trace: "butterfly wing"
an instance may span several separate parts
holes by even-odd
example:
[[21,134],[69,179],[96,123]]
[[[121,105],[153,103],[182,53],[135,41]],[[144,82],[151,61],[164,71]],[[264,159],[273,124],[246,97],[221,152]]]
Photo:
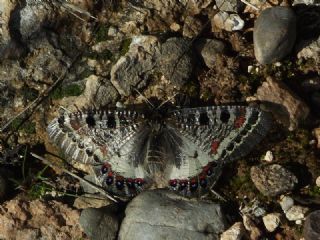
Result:
[[96,182],[110,191],[120,195],[135,195],[137,191],[141,191],[144,187],[146,175],[142,166],[148,152],[148,145],[150,133],[150,128],[146,122],[143,114],[133,111],[122,110],[110,111],[92,111],[80,111],[69,114],[65,113],[51,122],[47,129],[49,136],[54,143],[59,146],[68,159],[93,166],[96,177]]
[[[191,195],[196,193],[200,193],[208,186],[212,185],[218,178],[224,164],[247,154],[260,142],[267,132],[270,127],[270,118],[268,114],[254,107],[232,106],[219,106],[215,107],[190,108],[174,111],[173,116],[168,121],[165,133],[165,138],[169,139],[166,152],[176,152],[169,157],[166,171],[169,182],[169,186],[185,195]],[[174,144],[169,143],[174,142]]]

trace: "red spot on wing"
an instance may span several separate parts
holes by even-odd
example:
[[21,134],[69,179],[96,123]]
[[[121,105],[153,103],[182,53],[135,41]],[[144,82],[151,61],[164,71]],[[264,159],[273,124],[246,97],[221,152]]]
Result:
[[100,150],[103,156],[106,156],[108,154],[108,150],[106,145],[102,145],[104,146],[100,146]]
[[213,140],[211,144],[211,152],[212,154],[216,154],[220,144],[220,141],[216,140]]
[[246,120],[246,118],[243,114],[242,116],[238,116],[234,121],[234,126],[235,128],[239,128],[242,127]]
[[70,120],[70,125],[76,132],[81,126],[81,125],[79,121],[77,120],[74,119]]
[[175,179],[169,181],[169,185],[172,187],[176,187],[178,183],[179,182]]

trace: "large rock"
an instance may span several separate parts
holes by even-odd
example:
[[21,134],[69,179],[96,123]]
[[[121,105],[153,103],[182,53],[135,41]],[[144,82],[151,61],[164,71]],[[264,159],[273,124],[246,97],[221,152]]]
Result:
[[256,59],[262,64],[267,64],[275,62],[280,60],[290,53],[294,45],[296,36],[296,17],[294,12],[290,8],[284,7],[272,7],[274,8],[269,8],[261,12],[254,25],[254,51]]
[[183,38],[170,38],[161,46],[161,55],[158,66],[160,71],[165,77],[168,80],[172,83],[178,88],[180,88],[185,85],[192,75],[194,62],[193,61],[193,54],[191,50],[192,46],[191,40]]
[[92,208],[84,209],[81,214],[79,221],[85,233],[89,236],[91,240],[111,240],[115,239],[118,231],[119,225],[119,220],[116,213],[115,209],[110,206],[98,209]]
[[309,214],[306,218],[306,220],[304,224],[303,235],[304,239],[307,240],[319,240],[320,238],[320,209]]
[[309,109],[307,105],[287,87],[283,82],[275,80],[269,76],[264,83],[258,89],[256,95],[257,99],[263,102],[267,110],[271,111],[278,121],[279,121],[283,124],[289,128],[289,130],[293,130],[297,128],[300,123],[305,120],[309,113]]
[[219,204],[199,201],[193,201],[177,195],[169,191],[161,190],[143,192],[130,202],[125,212],[126,216],[122,223],[119,235],[120,240],[159,239],[219,239],[219,235],[225,230],[226,226],[225,216]]
[[127,53],[118,60],[116,64],[112,67],[111,72],[111,81],[120,94],[125,96],[129,96],[132,92],[132,88],[141,88],[146,86],[148,82],[151,78],[157,62],[157,56],[158,58],[160,44],[156,37],[150,36],[135,36],[132,40]]
[[280,165],[276,164],[270,165],[253,166],[250,171],[251,178],[254,184],[261,193],[266,196],[276,196],[283,193],[293,190],[298,181],[295,175],[294,176],[291,172]]

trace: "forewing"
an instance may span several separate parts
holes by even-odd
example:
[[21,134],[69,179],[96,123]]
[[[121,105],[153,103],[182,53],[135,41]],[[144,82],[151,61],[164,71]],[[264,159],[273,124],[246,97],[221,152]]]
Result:
[[180,139],[176,145],[170,148],[175,148],[176,156],[169,158],[168,165],[169,169],[167,169],[170,187],[187,195],[200,192],[205,188],[213,184],[218,178],[220,174],[222,166],[226,163],[243,156],[250,152],[257,143],[261,141],[270,127],[270,115],[254,107],[232,106],[218,106],[216,107],[190,108],[179,110],[173,112],[173,117],[168,120],[167,134],[176,139]]
[[105,111],[101,110],[96,111],[88,110],[68,114],[66,112],[51,122],[47,128],[49,136],[54,143],[60,147],[68,159],[93,166],[96,176],[97,182],[108,190],[120,195],[134,195],[138,191],[142,190],[145,180],[145,174],[142,168],[142,164],[146,156],[148,150],[147,145],[150,129],[147,125],[142,114],[134,111],[120,110]]

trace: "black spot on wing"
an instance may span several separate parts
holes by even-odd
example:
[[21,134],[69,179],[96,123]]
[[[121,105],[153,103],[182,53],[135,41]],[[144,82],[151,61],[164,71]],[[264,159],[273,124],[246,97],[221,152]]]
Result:
[[229,121],[230,117],[230,112],[229,114],[228,110],[225,109],[224,111],[223,109],[220,115],[220,118],[221,122],[226,123]]
[[208,125],[209,123],[209,119],[207,113],[203,112],[205,113],[201,113],[199,119],[199,124],[202,125]]

